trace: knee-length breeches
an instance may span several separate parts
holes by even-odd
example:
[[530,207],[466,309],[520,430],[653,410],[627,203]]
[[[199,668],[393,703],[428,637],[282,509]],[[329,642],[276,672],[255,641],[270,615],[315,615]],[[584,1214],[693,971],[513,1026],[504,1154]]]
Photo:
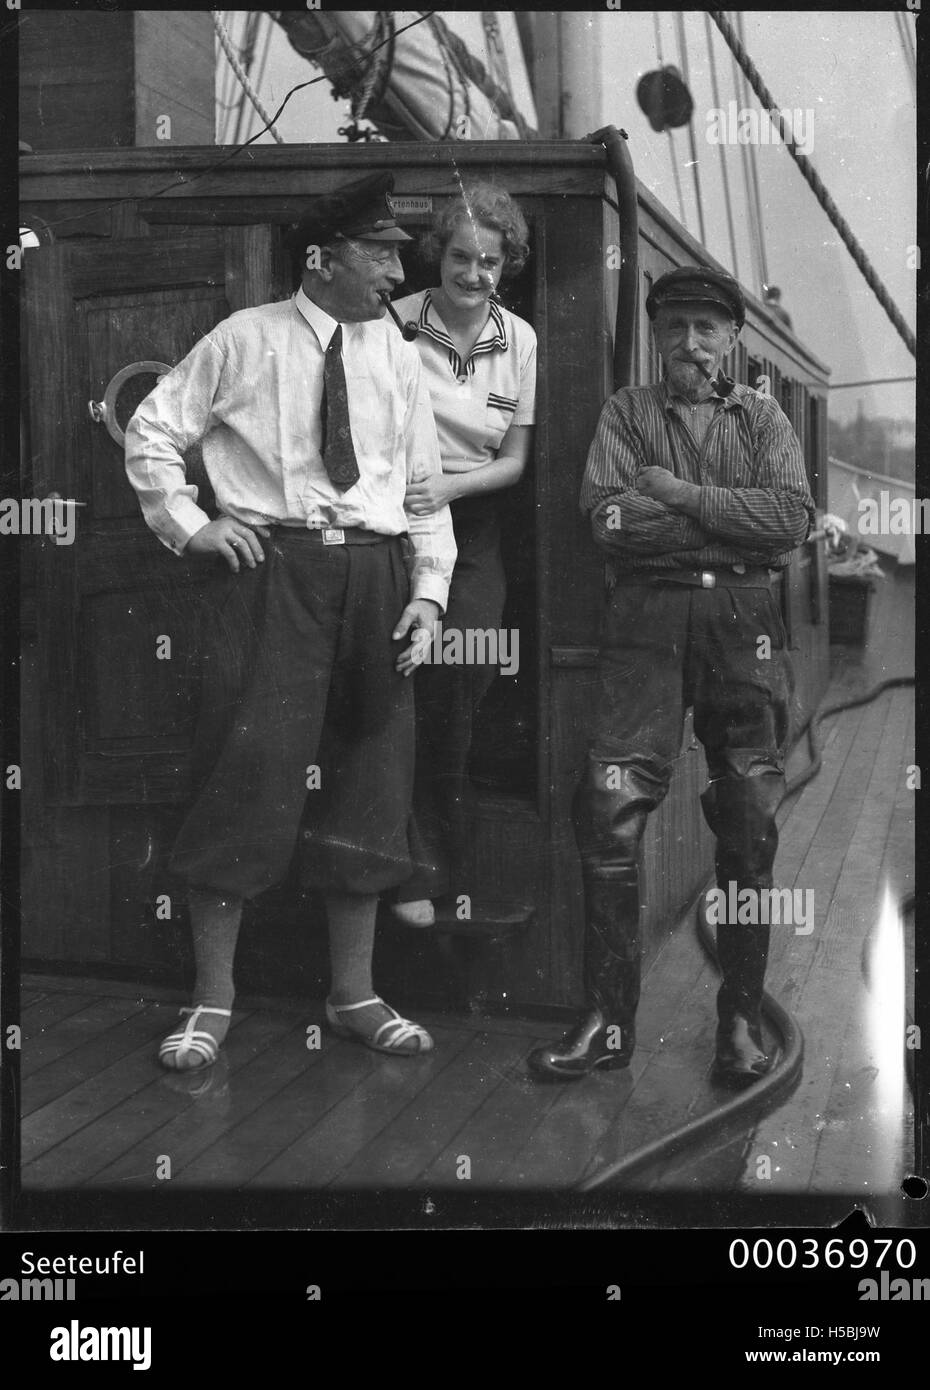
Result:
[[574,806],[575,831],[584,866],[596,872],[625,872],[635,867],[639,842],[649,812],[664,799],[679,754],[686,708],[693,707],[695,732],[705,748],[710,785],[701,800],[705,818],[717,838],[717,882],[737,881],[745,886],[769,887],[777,842],[775,811],[784,793],[784,757],[788,739],[793,682],[783,623],[771,590],[766,587],[726,587],[726,580],[709,589],[668,582],[620,580],[610,596],[594,690],[595,704],[592,738]]
[[202,623],[202,702],[194,749],[194,777],[199,793],[175,841],[170,868],[192,884],[250,898],[283,879],[299,841],[304,849],[306,878],[320,886],[373,894],[404,881],[411,872],[407,834],[414,766],[413,684],[394,669],[398,654],[410,641],[390,638],[410,594],[400,539],[384,537],[372,544],[325,545],[302,530],[276,527],[259,566],[219,578]]

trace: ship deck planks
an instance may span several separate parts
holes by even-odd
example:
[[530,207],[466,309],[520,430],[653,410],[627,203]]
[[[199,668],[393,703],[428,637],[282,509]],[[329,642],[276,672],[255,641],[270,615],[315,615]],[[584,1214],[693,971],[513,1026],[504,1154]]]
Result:
[[[527,1078],[524,1059],[533,1046],[558,1034],[559,1026],[518,1019],[416,1013],[436,1036],[436,1051],[416,1060],[382,1057],[327,1034],[319,1001],[302,1010],[264,999],[237,1008],[227,1044],[211,1073],[183,1077],[161,1071],[155,1058],[156,1042],[172,1028],[178,997],[173,991],[101,981],[32,975],[23,981],[23,1189],[29,1191],[82,1187],[120,1191],[163,1188],[158,1165],[171,1158],[171,1189],[275,1190],[405,1188],[565,1189],[600,1173],[658,1135],[711,1109],[723,1096],[710,1077],[717,975],[696,941],[692,913],[666,941],[644,979],[637,1054],[629,1071],[602,1073],[570,1086],[544,1086]],[[823,770],[782,811],[777,883],[814,892],[815,927],[810,936],[775,927],[767,987],[799,1020],[807,1042],[804,1075],[791,1096],[750,1128],[735,1128],[625,1181],[630,1190],[874,1194],[893,1190],[909,1168],[908,1098],[901,1098],[902,1130],[889,1150],[887,1103],[865,1021],[871,996],[861,960],[886,882],[897,900],[914,887],[913,793],[906,789],[905,769],[913,760],[913,690],[898,689],[823,723]],[[828,704],[866,691],[880,679],[913,672],[913,571],[898,571],[879,584],[873,597],[869,644],[860,651],[835,649]],[[803,743],[791,754],[789,776],[807,765]],[[320,1024],[319,1046],[308,1046],[307,1028]]]

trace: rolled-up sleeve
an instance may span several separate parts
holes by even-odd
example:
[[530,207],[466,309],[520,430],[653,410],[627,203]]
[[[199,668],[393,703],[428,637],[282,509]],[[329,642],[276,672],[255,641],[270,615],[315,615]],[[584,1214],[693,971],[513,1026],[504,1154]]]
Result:
[[198,488],[187,481],[183,452],[206,434],[216,421],[215,406],[221,391],[228,352],[221,333],[215,330],[203,338],[139,405],[125,430],[125,465],[128,478],[139,498],[144,519],[162,543],[176,554],[181,554],[191,537],[211,520],[197,504]]
[[[457,552],[450,509],[447,504],[431,515],[419,516],[406,512],[411,553],[409,567],[412,598],[433,600],[445,613]],[[418,354],[414,349],[409,361],[409,374],[406,387],[405,430],[407,483],[421,481],[431,474],[443,472],[436,429],[427,386],[422,371]]]

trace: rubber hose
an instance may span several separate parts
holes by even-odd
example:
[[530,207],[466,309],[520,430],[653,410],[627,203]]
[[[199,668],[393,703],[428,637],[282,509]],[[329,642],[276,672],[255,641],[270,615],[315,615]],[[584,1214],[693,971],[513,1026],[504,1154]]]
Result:
[[[802,1073],[804,1045],[802,1032],[795,1018],[765,991],[762,1000],[762,1013],[782,1038],[781,1055],[776,1065],[759,1081],[721,1105],[627,1155],[578,1184],[577,1190],[588,1192],[613,1185],[660,1160],[667,1159],[735,1119],[746,1120],[759,1117],[772,1107],[773,1102],[794,1088]],[[788,784],[778,809],[817,775],[823,763],[818,733],[819,725],[832,715],[870,703],[887,689],[914,685],[914,677],[902,676],[886,679],[862,696],[830,706],[814,715],[806,728],[812,760],[807,768]],[[716,965],[716,954],[710,927],[706,920],[705,895],[702,891],[697,908],[697,933],[700,944]]]

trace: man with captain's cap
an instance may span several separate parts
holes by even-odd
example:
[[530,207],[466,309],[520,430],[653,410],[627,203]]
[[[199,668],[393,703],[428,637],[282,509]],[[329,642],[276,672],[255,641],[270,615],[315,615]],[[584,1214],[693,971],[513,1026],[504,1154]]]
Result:
[[[784,628],[772,591],[772,573],[785,567],[808,533],[814,513],[800,444],[776,400],[725,378],[722,368],[744,322],[746,304],[734,278],[707,266],[685,266],[658,277],[645,302],[664,370],[660,384],[620,389],[605,403],[588,455],[580,501],[606,563],[607,606],[595,686],[591,740],[572,810],[585,892],[584,1013],[568,1038],[531,1054],[531,1070],[543,1080],[574,1080],[598,1068],[627,1067],[633,1054],[640,976],[638,850],[648,816],[665,797],[681,746],[684,716],[689,706],[706,755],[709,784],[700,801],[716,841],[716,883],[758,893],[771,888],[777,840],[775,812],[783,796],[792,681]],[[769,940],[768,927],[727,922],[717,928],[717,951],[721,971],[714,1077],[728,1087],[752,1084],[770,1068],[759,1017]]]
[[[418,354],[385,316],[385,300],[404,279],[397,246],[411,239],[397,225],[390,196],[394,177],[385,172],[369,176],[312,201],[290,237],[300,283],[291,299],[237,312],[211,330],[141,404],[126,429],[126,468],[149,526],[171,551],[203,556],[215,571],[213,603],[205,606],[202,641],[203,695],[193,757],[197,794],[174,845],[170,868],[188,883],[197,974],[192,1007],[159,1050],[163,1066],[181,1071],[212,1065],[228,1028],[233,998],[233,963],[244,902],[283,880],[299,847],[305,881],[325,893],[333,980],[325,1013],[332,1030],[381,1052],[411,1056],[433,1047],[427,1030],[400,1017],[375,994],[370,973],[378,894],[411,876],[407,839],[414,759],[412,673],[424,650],[420,636],[443,613],[456,550],[448,507],[423,518],[406,514],[407,486],[441,470],[437,437]],[[183,452],[198,441],[217,503],[212,517],[198,505],[197,488],[186,480]]]

